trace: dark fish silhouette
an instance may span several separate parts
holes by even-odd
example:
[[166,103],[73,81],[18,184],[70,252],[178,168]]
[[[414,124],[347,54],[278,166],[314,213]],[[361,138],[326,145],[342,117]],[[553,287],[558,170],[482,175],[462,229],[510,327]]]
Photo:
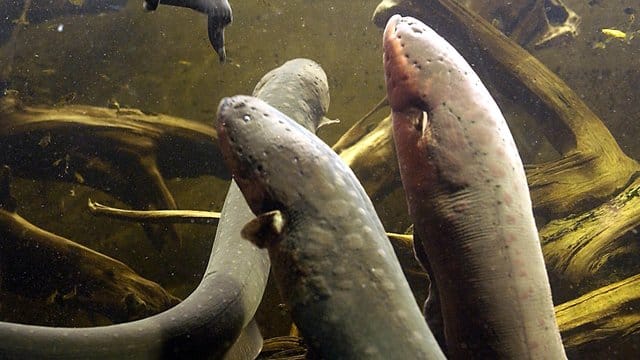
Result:
[[183,7],[192,9],[205,14],[208,16],[208,33],[209,39],[214,49],[217,53],[221,62],[226,61],[226,53],[224,45],[224,28],[232,22],[232,10],[227,0],[145,0],[144,5],[145,9],[151,11],[156,10],[159,4]]

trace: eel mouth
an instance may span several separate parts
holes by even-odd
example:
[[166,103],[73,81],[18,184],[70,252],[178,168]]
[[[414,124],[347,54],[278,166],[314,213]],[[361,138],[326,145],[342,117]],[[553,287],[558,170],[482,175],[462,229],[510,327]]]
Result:
[[388,101],[394,113],[403,113],[402,118],[409,121],[416,131],[422,134],[427,132],[427,123],[429,108],[425,100],[429,83],[421,84],[419,73],[422,69],[421,65],[411,59],[409,52],[414,50],[403,36],[407,30],[405,25],[411,25],[412,18],[404,18],[399,15],[394,15],[389,20],[384,31],[383,42],[384,54],[383,58]]
[[404,18],[399,15],[394,15],[389,20],[384,31],[383,42],[384,53],[383,58],[385,73],[385,78],[389,103],[393,111],[399,112],[403,112],[413,108],[417,108],[424,111],[428,110],[427,105],[423,99],[426,97],[426,90],[428,90],[428,83],[420,84],[420,72],[423,66],[411,58],[410,52],[415,51],[411,43],[414,39],[407,38],[407,25],[411,25],[412,18]]
[[259,177],[255,172],[256,164],[256,158],[247,153],[250,139],[243,132],[242,122],[244,121],[238,110],[248,106],[245,102],[236,98],[223,98],[218,106],[216,127],[220,149],[222,153],[224,161],[231,173],[233,178],[240,188],[249,206],[254,213],[258,214],[272,209],[273,207],[268,199],[268,190],[264,185]]

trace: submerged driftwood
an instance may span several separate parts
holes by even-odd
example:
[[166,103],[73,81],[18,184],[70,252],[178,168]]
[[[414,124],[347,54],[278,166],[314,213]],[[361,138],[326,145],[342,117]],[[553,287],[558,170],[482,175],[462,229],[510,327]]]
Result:
[[[640,224],[640,179],[636,178],[625,190],[613,198],[594,208],[583,213],[552,221],[542,228],[539,233],[548,270],[556,289],[572,289],[571,294],[581,294],[625,277],[640,273],[640,267],[637,260],[640,249],[635,230]],[[566,297],[569,293],[557,291],[556,295]]]
[[220,212],[215,212],[191,210],[157,210],[153,211],[135,210],[129,210],[106,206],[88,199],[88,207],[91,213],[96,216],[100,216],[127,221],[146,223],[179,223],[202,224],[207,224],[218,225],[221,214]]
[[[498,84],[510,84],[507,90],[523,93],[524,101],[539,120],[549,141],[563,157],[555,161],[527,166],[528,179],[536,213],[550,219],[584,211],[617,193],[629,184],[633,175],[640,170],[638,163],[624,154],[610,132],[603,123],[568,85],[532,55],[494,27],[486,20],[472,12],[455,0],[426,0],[418,2],[407,0],[403,1],[387,1],[389,7],[377,9],[381,12],[374,15],[379,25],[384,23],[391,14],[399,12],[417,17],[434,27],[464,53],[464,49],[479,49],[480,53],[464,54],[476,64],[493,69],[492,74],[500,74]],[[358,174],[366,173],[381,156],[379,151],[371,159],[366,142],[362,141],[344,150],[350,152],[350,162],[356,165],[353,170]],[[389,194],[397,184],[394,173],[389,172],[367,187],[373,189],[386,188]],[[389,128],[377,127],[367,136],[389,144],[390,134],[384,134]],[[393,153],[388,148],[384,153],[386,165],[393,162]],[[465,29],[468,38],[460,39],[460,29]]]
[[[388,117],[383,120],[371,131],[354,142],[355,138],[344,141],[338,140],[338,144],[349,143],[353,142],[353,145],[343,148],[338,152],[341,158],[356,174],[370,197],[374,199],[379,199],[389,194],[396,189],[402,186],[399,173],[391,131],[391,119]],[[354,132],[348,131],[348,134]]]
[[611,358],[613,354],[620,356],[616,349],[625,343],[630,343],[633,351],[628,353],[637,353],[640,336],[640,313],[637,305],[640,301],[640,275],[636,275],[623,280],[590,292],[572,301],[556,306],[556,316],[561,332],[564,344],[567,349],[569,355],[573,355],[577,358],[583,357],[588,352],[602,349],[605,342],[607,348],[606,353],[602,353],[600,358]]
[[[209,174],[222,178],[229,178],[229,174],[219,160],[221,156],[216,144],[217,133],[209,126],[196,122],[158,114],[149,114],[133,109],[111,109],[91,106],[73,105],[57,107],[37,107],[23,106],[14,92],[0,99],[0,164],[9,165],[18,177],[64,181],[86,185],[107,192],[138,209],[176,209],[177,205],[163,178],[191,177]],[[176,249],[180,240],[174,226],[146,224],[144,228],[156,247]]]
[[[169,295],[156,284],[138,276],[124,264],[31,225],[14,213],[15,203],[8,190],[8,173],[6,166],[0,178],[0,233],[2,237],[0,256],[3,280],[3,297],[6,290],[16,290],[27,297],[35,294],[24,294],[25,285],[45,294],[52,292],[47,300],[84,307],[106,315],[129,315],[127,323],[81,328],[69,328],[38,326],[0,322],[0,358],[17,359],[26,357],[40,359],[52,358],[97,359],[132,358],[138,359],[249,358],[257,354],[263,342],[256,324],[252,319],[266,284],[269,264],[264,253],[246,242],[238,244],[231,235],[239,230],[250,217],[237,212],[246,208],[233,205],[226,213],[224,208],[207,268],[200,284],[188,298],[176,305],[178,299]],[[235,195],[234,201],[242,201],[241,195]],[[236,256],[245,260],[239,263]]]
[[[635,177],[639,165],[624,154],[602,122],[566,85],[534,58],[494,29],[482,19],[450,0],[420,2],[431,7],[428,17],[446,18],[449,25],[438,29],[443,32],[452,27],[469,29],[469,35],[480,49],[486,49],[482,56],[490,59],[531,97],[529,102],[543,102],[542,120],[549,140],[563,157],[557,161],[529,166],[527,170],[536,212],[552,220],[540,233],[553,287],[565,291],[560,298],[567,300],[589,291],[594,291],[556,308],[565,343],[570,352],[601,347],[637,333],[640,316],[633,304],[637,295],[637,276],[599,289],[593,289],[638,273],[637,245],[623,236],[637,225],[639,208],[637,202],[640,185]],[[109,191],[115,196],[131,202],[134,208],[175,208],[175,202],[166,189],[163,178],[194,176],[209,174],[228,179],[229,175],[222,165],[214,131],[207,126],[166,116],[148,114],[132,109],[107,109],[85,106],[66,106],[55,108],[21,106],[12,96],[0,99],[0,162],[12,165],[20,176],[39,179],[52,179],[81,183]],[[392,192],[400,186],[388,118],[356,142],[349,140],[350,145],[339,154],[354,170],[371,196],[375,198]],[[570,213],[580,214],[558,219]],[[155,199],[149,203],[145,195]]]
[[30,223],[15,212],[15,202],[9,192],[9,170],[4,166],[0,179],[0,239],[0,274],[2,278],[2,292],[14,294],[37,301],[55,303],[86,309],[91,312],[102,315],[114,322],[123,322],[142,318],[165,310],[178,303],[179,299],[171,295],[156,283],[143,278],[126,265],[119,261],[94,251],[65,238],[46,231]]

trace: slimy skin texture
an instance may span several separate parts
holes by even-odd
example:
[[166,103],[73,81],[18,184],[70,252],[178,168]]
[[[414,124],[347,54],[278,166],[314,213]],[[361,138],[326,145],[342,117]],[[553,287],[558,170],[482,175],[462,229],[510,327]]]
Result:
[[266,73],[254,88],[253,96],[261,99],[277,109],[310,131],[315,133],[316,129],[323,125],[326,121],[325,115],[329,107],[330,99],[327,76],[318,63],[308,59],[298,58],[287,61],[281,66]]
[[225,160],[253,212],[264,220],[267,212],[278,211],[284,219],[282,228],[264,244],[268,249],[276,281],[313,358],[320,359],[445,359],[425,322],[406,281],[392,247],[369,199],[353,173],[328,146],[313,134],[261,100],[245,96],[222,99],[219,107],[217,128]]
[[384,62],[388,96],[392,110],[393,132],[401,174],[416,238],[416,252],[421,260],[426,261],[440,298],[448,357],[455,359],[566,359],[555,319],[550,288],[531,207],[531,203],[524,170],[516,146],[499,108],[470,66],[454,48],[431,29],[416,19],[396,15],[389,20],[384,33]]

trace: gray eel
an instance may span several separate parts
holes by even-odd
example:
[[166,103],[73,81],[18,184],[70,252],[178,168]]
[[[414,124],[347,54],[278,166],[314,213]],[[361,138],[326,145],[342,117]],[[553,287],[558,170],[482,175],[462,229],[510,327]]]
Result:
[[151,11],[156,10],[159,4],[175,6],[189,8],[207,15],[208,19],[208,34],[210,42],[217,53],[221,62],[226,61],[226,53],[224,45],[224,28],[231,23],[233,19],[232,14],[232,10],[227,0],[144,0],[144,9]]
[[416,253],[432,275],[434,295],[439,295],[446,340],[447,355],[454,359],[562,359],[566,357],[555,319],[550,287],[531,206],[531,202],[524,170],[517,148],[500,109],[471,67],[449,43],[424,24],[413,18],[396,15],[388,21],[384,35],[384,62],[388,97],[392,110],[393,132],[403,185],[414,225]]
[[262,339],[254,323],[250,322],[260,302],[266,283],[269,266],[267,255],[253,246],[248,246],[233,240],[237,233],[251,216],[240,208],[228,204],[242,201],[241,196],[228,196],[224,205],[208,265],[203,278],[196,290],[180,304],[159,314],[140,320],[107,326],[84,328],[67,328],[49,327],[0,322],[0,359],[164,359],[221,358],[234,343],[246,325],[250,325],[234,351],[233,359],[253,359],[261,349]]
[[371,202],[353,173],[327,145],[314,135],[260,99],[246,96],[236,96],[222,100],[219,106],[217,127],[223,156],[252,210],[258,216],[243,229],[243,236],[268,249],[276,282],[308,347],[312,358],[327,359],[444,359],[442,352],[426,324],[404,276],[395,254]]
[[[237,186],[232,184],[225,201],[208,265],[201,283],[188,298],[178,305],[164,312],[148,318],[127,323],[101,327],[85,328],[57,328],[0,322],[0,359],[175,359],[205,358],[254,359],[262,346],[262,338],[254,322],[250,322],[261,300],[269,270],[269,260],[266,253],[240,237],[240,232],[244,225],[254,217]],[[326,76],[321,67],[311,60],[297,59],[288,62],[266,74],[255,88],[254,95],[267,99],[274,105],[313,129],[322,123],[329,104],[329,94]],[[229,350],[235,340],[237,344]]]

